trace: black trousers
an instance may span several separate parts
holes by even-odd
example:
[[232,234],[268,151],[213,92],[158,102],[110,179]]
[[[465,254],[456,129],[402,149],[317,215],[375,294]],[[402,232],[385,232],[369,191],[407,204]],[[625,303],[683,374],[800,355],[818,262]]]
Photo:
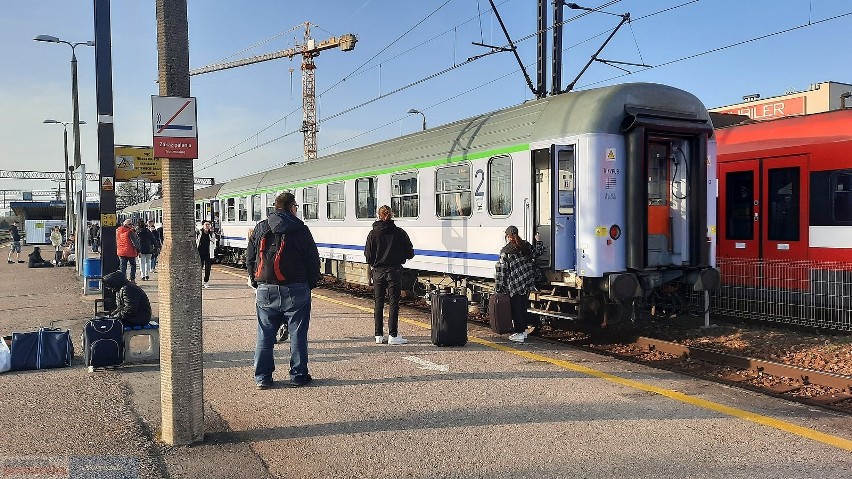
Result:
[[512,313],[513,327],[513,332],[517,333],[525,331],[525,330],[530,323],[529,318],[529,314],[527,311],[529,304],[528,294],[510,295],[510,304]]
[[213,263],[213,259],[208,256],[210,255],[206,255],[199,253],[202,265],[204,272],[204,283],[209,282],[209,280],[211,269]]
[[398,325],[399,305],[401,290],[402,266],[399,265],[395,266],[383,266],[373,268],[372,273],[375,303],[374,308],[375,336],[383,336],[383,315],[386,293],[389,307],[388,324],[388,331],[390,336],[396,337],[398,333]]

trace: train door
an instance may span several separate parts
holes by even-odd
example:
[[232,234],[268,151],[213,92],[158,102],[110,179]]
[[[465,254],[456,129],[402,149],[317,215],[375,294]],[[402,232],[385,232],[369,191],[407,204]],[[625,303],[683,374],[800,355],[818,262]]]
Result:
[[724,219],[718,224],[719,232],[717,251],[719,256],[727,258],[759,259],[761,255],[760,250],[760,160],[746,160],[734,162],[720,163],[719,168],[719,176],[722,186],[719,199],[719,210],[724,212]]
[[[533,163],[532,175],[533,195],[533,202],[532,209],[534,214],[532,231],[526,233],[533,235],[537,230],[540,234],[546,252],[537,258],[538,266],[544,268],[551,268],[553,264],[553,227],[552,218],[552,166],[551,153],[549,149],[534,150],[532,157]],[[535,241],[531,235],[528,240]]]
[[724,216],[719,226],[718,254],[722,258],[732,258],[739,267],[728,268],[730,274],[724,280],[729,283],[759,285],[765,287],[783,287],[789,289],[798,289],[806,287],[807,279],[805,268],[796,268],[794,262],[808,260],[808,227],[807,210],[808,186],[807,155],[796,155],[782,158],[760,159],[721,163],[719,167],[719,174],[722,185],[720,196],[720,210]]
[[536,230],[540,233],[546,252],[538,258],[538,266],[563,271],[576,269],[576,261],[575,232],[576,228],[575,211],[575,151],[573,146],[554,145],[549,149],[537,150],[533,152],[534,218],[532,235]]

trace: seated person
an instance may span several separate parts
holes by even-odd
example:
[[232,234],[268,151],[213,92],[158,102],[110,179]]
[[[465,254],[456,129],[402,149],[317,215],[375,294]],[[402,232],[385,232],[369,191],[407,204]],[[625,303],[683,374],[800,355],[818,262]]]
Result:
[[40,252],[40,248],[37,246],[35,246],[33,252],[28,255],[28,267],[30,268],[53,267],[52,263],[47,261],[42,258]]
[[115,271],[106,275],[102,280],[103,286],[114,291],[116,296],[116,309],[109,312],[109,318],[120,319],[125,326],[144,326],[150,322],[152,315],[152,311],[150,303],[146,293],[137,285],[128,281],[124,273],[120,271]]
[[66,264],[75,259],[74,248],[75,250],[75,235],[71,234],[68,239],[63,246],[61,261],[62,264]]

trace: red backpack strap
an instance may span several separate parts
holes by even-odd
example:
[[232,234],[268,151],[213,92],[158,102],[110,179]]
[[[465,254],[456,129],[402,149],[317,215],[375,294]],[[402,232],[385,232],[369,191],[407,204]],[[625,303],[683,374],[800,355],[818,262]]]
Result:
[[280,234],[278,240],[279,238],[279,243],[278,250],[274,258],[274,272],[277,280],[282,282],[286,280],[282,270],[281,271],[281,266],[283,259],[284,250],[286,243],[285,234]]

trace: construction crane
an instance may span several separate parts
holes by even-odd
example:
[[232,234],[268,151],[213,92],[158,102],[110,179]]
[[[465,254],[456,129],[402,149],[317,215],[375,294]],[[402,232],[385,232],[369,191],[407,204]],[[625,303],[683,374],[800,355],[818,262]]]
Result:
[[343,51],[352,51],[358,38],[353,34],[345,34],[338,37],[332,37],[318,42],[310,37],[310,22],[305,22],[304,44],[297,44],[294,48],[228,62],[218,63],[190,70],[190,75],[198,75],[252,64],[282,58],[292,58],[297,55],[302,55],[302,84],[303,118],[302,126],[300,130],[304,135],[304,156],[306,161],[317,158],[317,130],[315,89],[314,60],[321,51],[339,47]]

